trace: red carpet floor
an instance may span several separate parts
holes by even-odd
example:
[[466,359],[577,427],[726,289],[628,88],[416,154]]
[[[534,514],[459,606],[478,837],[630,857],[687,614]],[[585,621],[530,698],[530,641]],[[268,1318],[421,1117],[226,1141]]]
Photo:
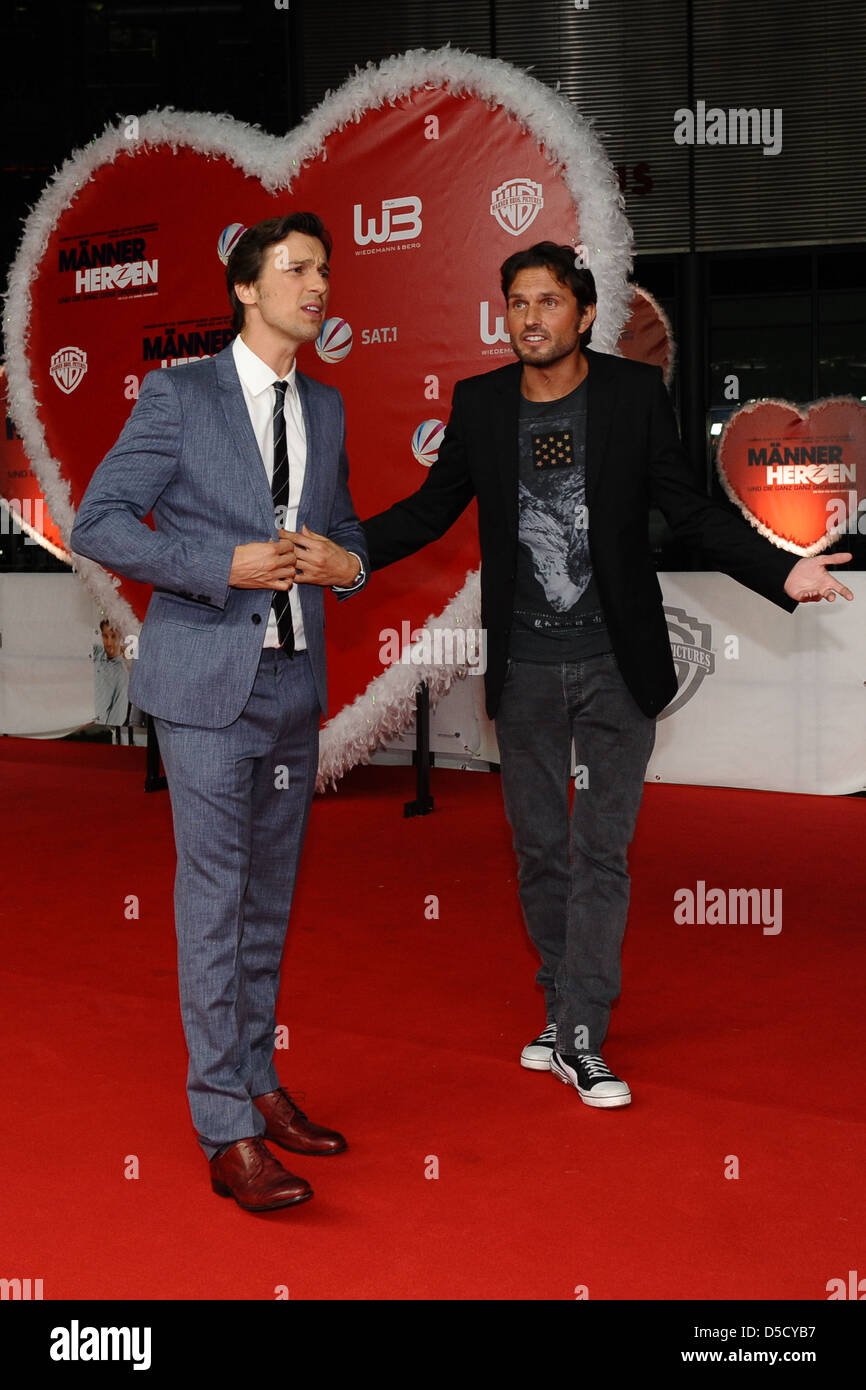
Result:
[[[5,870],[2,898],[2,1277],[42,1278],[45,1299],[272,1299],[282,1285],[293,1299],[572,1300],[583,1286],[591,1299],[826,1299],[826,1281],[864,1270],[863,905],[865,802],[649,785],[632,854],[633,887],[621,1002],[614,1013],[605,1056],[633,1087],[631,1108],[593,1111],[549,1075],[520,1069],[519,1050],[543,1025],[543,1006],[516,899],[515,871],[496,776],[434,770],[435,815],[404,821],[401,806],[413,788],[409,769],[360,769],[314,807],[284,968],[279,1018],[290,1030],[280,1076],[314,1118],[345,1130],[351,1150],[338,1158],[291,1164],[315,1185],[315,1200],[299,1208],[255,1217],[211,1193],[206,1165],[191,1131],[184,1090],[186,1060],[177,1004],[171,897],[174,860],[168,794],[144,795],[141,750],[0,739]],[[759,925],[677,925],[673,916],[676,889],[712,886],[782,888],[783,930],[766,936]],[[424,918],[427,895],[439,897],[439,920]],[[141,915],[128,921],[123,904],[134,893]]]

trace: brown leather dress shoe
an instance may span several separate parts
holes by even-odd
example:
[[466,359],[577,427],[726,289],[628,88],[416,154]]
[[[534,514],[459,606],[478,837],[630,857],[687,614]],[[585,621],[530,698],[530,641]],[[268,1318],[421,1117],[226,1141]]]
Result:
[[342,1134],[311,1122],[282,1087],[275,1091],[253,1098],[253,1102],[264,1116],[267,1126],[265,1137],[275,1143],[288,1150],[310,1156],[325,1156],[345,1151],[348,1143]]
[[242,1208],[249,1211],[268,1211],[304,1202],[313,1197],[313,1189],[305,1180],[288,1172],[268,1150],[261,1135],[239,1140],[223,1153],[209,1160],[213,1192],[225,1197],[233,1197]]

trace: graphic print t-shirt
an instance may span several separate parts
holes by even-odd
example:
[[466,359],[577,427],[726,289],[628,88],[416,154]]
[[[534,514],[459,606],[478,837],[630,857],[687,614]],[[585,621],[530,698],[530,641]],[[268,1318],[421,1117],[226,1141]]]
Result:
[[514,659],[541,662],[573,661],[610,651],[610,644],[592,571],[588,542],[585,486],[586,411],[587,389],[585,379],[571,394],[554,401],[534,402],[521,397],[519,420],[519,536],[514,614],[509,652]]

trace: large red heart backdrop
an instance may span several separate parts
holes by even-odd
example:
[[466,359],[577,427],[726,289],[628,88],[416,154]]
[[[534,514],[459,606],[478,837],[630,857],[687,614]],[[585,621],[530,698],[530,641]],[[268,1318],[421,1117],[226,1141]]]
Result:
[[[17,419],[64,540],[93,469],[120,432],[145,372],[218,352],[230,339],[227,297],[217,246],[224,229],[299,208],[317,210],[333,234],[332,297],[319,345],[301,351],[299,369],[339,387],[346,404],[352,493],[362,519],[417,488],[433,460],[456,379],[513,361],[504,326],[498,267],[511,252],[543,239],[580,244],[599,285],[599,314],[593,345],[613,351],[629,306],[629,237],[614,174],[597,141],[567,102],[513,68],[449,50],[434,54],[409,54],[358,75],[282,142],[219,117],[161,113],[129,119],[70,160],[33,213],[10,278],[9,368]],[[381,630],[417,626],[446,604],[478,561],[472,508],[444,538],[408,561],[375,575],[364,596],[328,608],[329,664],[332,714],[380,674]],[[98,567],[83,563],[82,573],[115,621],[128,630],[135,620]],[[148,599],[147,590],[122,580],[119,592],[141,618]]]
[[731,417],[720,440],[717,461],[720,478],[729,496],[755,527],[780,547],[800,555],[817,555],[838,535],[857,530],[860,505],[866,495],[863,463],[866,458],[866,407],[854,398],[831,398],[815,404],[804,413],[788,402],[766,401],[748,405]]

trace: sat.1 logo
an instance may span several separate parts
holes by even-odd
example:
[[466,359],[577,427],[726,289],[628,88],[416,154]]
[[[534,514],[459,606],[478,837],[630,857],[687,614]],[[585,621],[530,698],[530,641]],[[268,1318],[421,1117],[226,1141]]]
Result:
[[429,419],[424,421],[417,427],[412,436],[412,451],[416,461],[426,467],[430,467],[437,459],[439,449],[445,429],[445,422],[435,419]]
[[244,224],[236,222],[225,227],[218,238],[217,251],[219,258],[223,265],[227,265],[229,257],[246,229]]
[[350,325],[344,318],[332,317],[325,321],[316,342],[316,349],[321,359],[326,362],[333,363],[342,361],[350,353],[353,343],[353,333]]

